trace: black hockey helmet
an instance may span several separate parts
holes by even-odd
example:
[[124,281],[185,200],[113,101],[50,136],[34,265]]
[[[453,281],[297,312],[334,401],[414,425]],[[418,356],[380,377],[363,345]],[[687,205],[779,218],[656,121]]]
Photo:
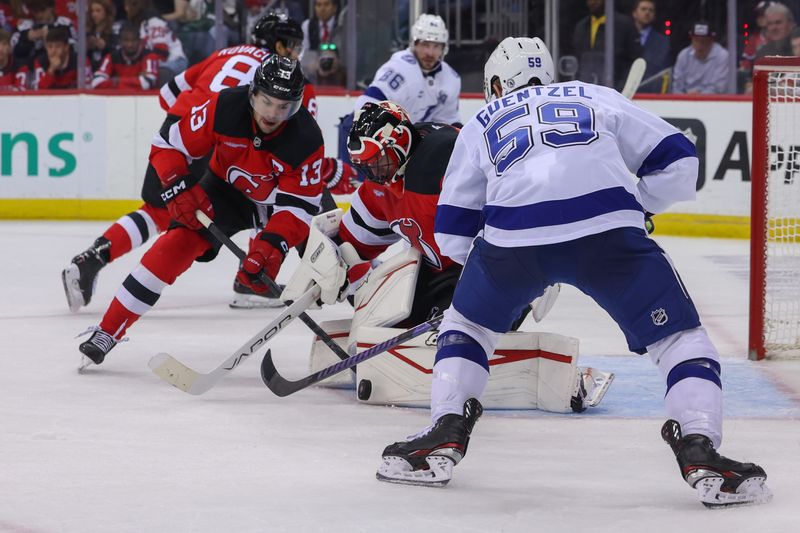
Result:
[[298,62],[294,60],[271,53],[257,68],[250,86],[251,104],[255,110],[264,109],[263,105],[269,105],[269,99],[258,98],[259,93],[291,104],[281,114],[281,120],[287,120],[297,112],[301,105],[304,91],[305,80]]
[[385,185],[392,183],[403,177],[405,165],[419,139],[419,134],[414,127],[408,114],[400,105],[387,101],[377,102],[368,102],[355,114],[353,125],[349,133],[347,147],[353,165],[369,179],[377,183]]
[[297,50],[302,45],[304,35],[300,24],[296,21],[286,16],[271,12],[261,17],[254,26],[251,35],[251,43],[274,52],[275,48],[276,42],[280,42],[288,48],[296,50],[300,53],[303,50]]

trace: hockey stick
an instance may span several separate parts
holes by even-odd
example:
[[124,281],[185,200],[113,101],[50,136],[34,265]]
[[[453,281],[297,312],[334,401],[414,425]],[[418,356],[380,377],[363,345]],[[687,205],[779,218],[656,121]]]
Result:
[[[217,227],[214,223],[204,212],[197,210],[195,213],[197,218],[215,237],[238,257],[242,261],[246,258],[246,253],[240,248],[223,232]],[[300,320],[310,328],[312,332],[330,348],[338,358],[344,361],[350,357],[319,325],[304,312],[299,313]],[[266,284],[272,294],[279,296],[281,291],[275,282],[268,277],[264,272],[259,273],[259,279]]]
[[247,341],[214,369],[207,373],[202,373],[192,369],[166,353],[160,353],[152,357],[148,364],[153,373],[164,381],[185,392],[194,395],[200,395],[212,388],[215,384],[295,319],[302,312],[316,301],[321,290],[315,285],[271,322]]
[[267,351],[261,363],[261,373],[262,379],[268,388],[279,397],[284,397],[299,391],[327,378],[337,374],[396,346],[407,340],[418,336],[436,328],[441,323],[443,316],[439,315],[429,320],[359,353],[296,381],[289,381],[279,374],[272,359],[271,349]]
[[647,64],[643,58],[637,58],[631,65],[627,78],[621,93],[625,98],[632,99],[639,87],[645,72]]

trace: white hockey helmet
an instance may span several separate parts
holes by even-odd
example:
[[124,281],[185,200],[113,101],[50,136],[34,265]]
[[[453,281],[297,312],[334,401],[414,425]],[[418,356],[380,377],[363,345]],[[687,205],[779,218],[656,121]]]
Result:
[[544,42],[537,37],[531,38],[506,37],[497,47],[490,56],[484,67],[484,92],[486,103],[497,98],[492,91],[492,83],[496,80],[500,81],[502,96],[522,87],[527,86],[532,78],[537,78],[541,85],[548,85],[554,81],[555,70],[552,58]]
[[439,15],[425,14],[421,14],[412,27],[410,31],[410,48],[413,49],[414,44],[418,41],[429,41],[444,44],[444,48],[442,58],[447,54],[448,50],[449,32],[443,19]]

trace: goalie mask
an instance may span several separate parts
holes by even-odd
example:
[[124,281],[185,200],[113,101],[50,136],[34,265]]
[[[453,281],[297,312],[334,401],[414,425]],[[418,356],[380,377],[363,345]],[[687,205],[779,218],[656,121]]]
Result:
[[402,177],[413,146],[418,135],[406,111],[399,105],[386,101],[377,103],[367,102],[356,114],[348,138],[348,151],[354,166],[370,180],[383,185],[393,183]]
[[501,91],[501,97],[513,91],[531,85],[532,82],[538,85],[548,85],[554,81],[555,73],[553,60],[544,42],[538,38],[520,38],[508,37],[502,41],[492,53],[484,66],[484,92],[486,103],[499,97],[493,92],[494,84],[499,83]]

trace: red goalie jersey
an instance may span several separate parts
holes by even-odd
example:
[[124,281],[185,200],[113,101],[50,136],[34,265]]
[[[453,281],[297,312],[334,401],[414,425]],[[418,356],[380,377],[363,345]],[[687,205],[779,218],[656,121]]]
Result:
[[206,98],[194,97],[187,102],[189,111],[179,120],[168,118],[159,134],[154,138],[150,159],[163,183],[167,183],[171,177],[189,174],[187,160],[200,158],[213,151],[208,170],[259,204],[265,204],[274,192],[274,212],[264,230],[282,236],[290,248],[307,239],[311,217],[318,213],[323,186],[320,173],[324,154],[322,133],[312,115],[303,107],[272,134],[264,135],[257,131],[251,112],[248,85],[226,90]]
[[[159,98],[160,106],[172,115],[182,116],[187,110],[187,100],[181,96],[190,92],[194,94],[199,92],[209,96],[214,93],[218,93],[224,89],[249,84],[253,77],[255,70],[270,53],[268,50],[251,45],[240,45],[217,51],[201,62],[189,68],[176,76],[161,88]],[[317,109],[316,96],[312,85],[306,83],[303,97],[303,105],[316,119]]]
[[449,258],[442,255],[434,239],[434,219],[442,182],[458,133],[457,129],[445,124],[414,124],[422,138],[408,162],[403,179],[387,186],[366,180],[352,197],[351,206],[343,218],[339,230],[339,236],[343,241],[352,243],[363,259],[373,259],[392,244],[402,239],[421,252],[427,266],[438,273],[457,264]]

